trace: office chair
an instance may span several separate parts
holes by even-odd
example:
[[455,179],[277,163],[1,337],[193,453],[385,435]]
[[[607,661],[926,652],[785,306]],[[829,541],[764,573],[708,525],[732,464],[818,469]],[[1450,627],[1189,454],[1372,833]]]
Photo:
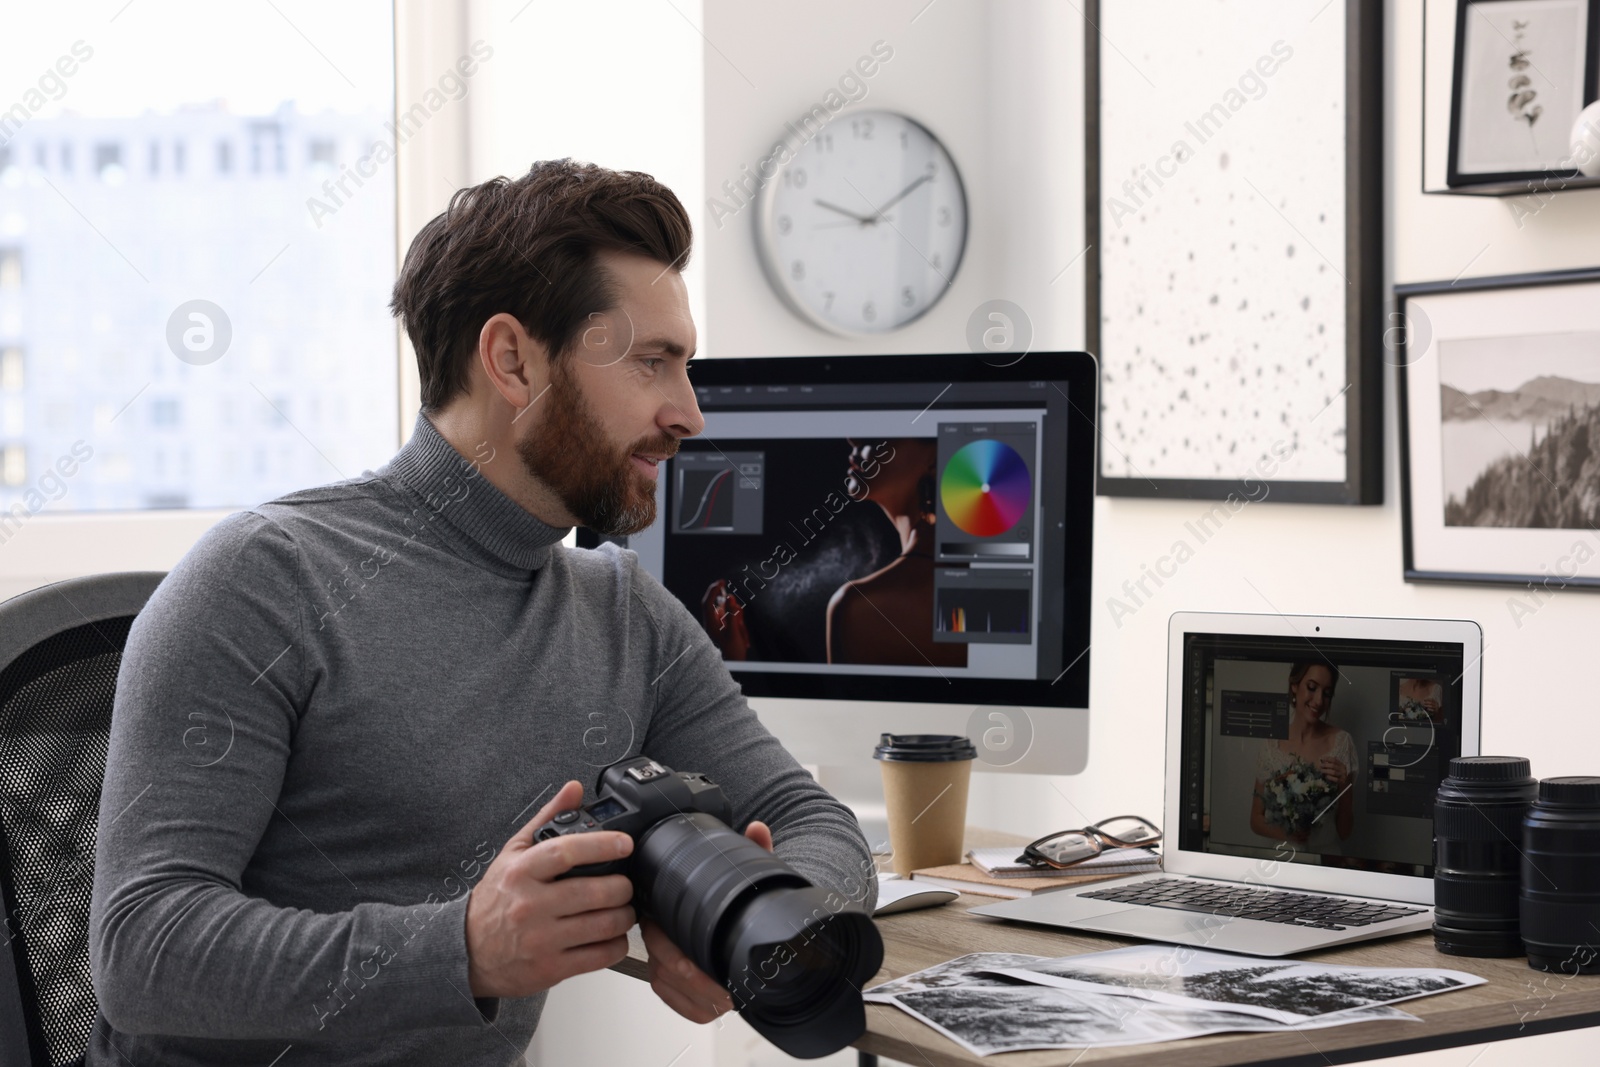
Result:
[[97,1014],[97,1001],[91,984],[87,938],[98,817],[117,674],[131,624],[165,574],[153,571],[91,576],[50,584],[0,603],[0,901],[5,921],[0,933],[0,1061],[37,1067],[63,1067],[82,1061]]

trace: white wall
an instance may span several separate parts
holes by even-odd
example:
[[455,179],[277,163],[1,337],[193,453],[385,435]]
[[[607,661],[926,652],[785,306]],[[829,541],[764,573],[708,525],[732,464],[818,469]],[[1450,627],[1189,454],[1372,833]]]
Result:
[[903,111],[927,126],[950,150],[962,174],[968,201],[969,239],[966,255],[944,299],[923,318],[881,340],[865,343],[819,331],[789,312],[766,282],[753,244],[752,207],[717,223],[703,204],[698,216],[708,273],[707,355],[725,356],[962,350],[967,317],[979,303],[1001,296],[1022,305],[1048,343],[1081,347],[1083,260],[1062,272],[1082,248],[1082,169],[1080,31],[1070,5],[1037,3],[934,3],[918,0],[861,4],[832,0],[804,5],[707,0],[705,32],[717,48],[706,52],[705,194],[732,203],[721,187],[770,154],[785,125],[817,104],[855,62],[881,40],[894,52],[866,82],[867,94],[855,106]]
[[[470,38],[484,38],[496,51],[472,114],[470,173],[462,181],[479,182],[497,175],[522,176],[536,160],[569,156],[617,169],[647,171],[672,189],[691,211],[703,196],[702,39],[697,27],[701,16],[698,0],[599,0],[578,4],[565,0],[471,0]],[[704,258],[698,246],[683,273],[696,323],[705,321]]]

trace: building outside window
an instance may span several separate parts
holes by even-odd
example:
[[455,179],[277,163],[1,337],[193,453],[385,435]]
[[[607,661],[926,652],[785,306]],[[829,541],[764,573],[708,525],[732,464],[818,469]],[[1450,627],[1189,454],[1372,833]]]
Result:
[[[244,507],[298,489],[356,476],[392,456],[399,440],[396,326],[387,309],[396,253],[395,173],[391,163],[328,215],[313,216],[307,199],[321,197],[329,163],[290,146],[372,143],[386,138],[393,111],[393,10],[387,2],[360,0],[336,11],[292,2],[254,12],[230,5],[199,5],[186,26],[130,6],[54,98],[0,140],[0,513],[36,512],[38,476],[77,447],[91,451],[47,512]],[[9,14],[8,19],[41,22],[0,40],[0,70],[44,69],[72,48],[75,24],[58,12]],[[346,398],[340,419],[309,419],[333,397]],[[187,146],[201,146],[214,165],[187,169]],[[292,66],[272,57],[291,47],[304,53]],[[77,146],[89,169],[73,180]]]

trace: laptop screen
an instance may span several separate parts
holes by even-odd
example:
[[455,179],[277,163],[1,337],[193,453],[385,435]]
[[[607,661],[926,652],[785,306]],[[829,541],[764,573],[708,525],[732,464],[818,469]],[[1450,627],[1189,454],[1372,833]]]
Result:
[[1389,641],[1188,633],[1184,637],[1179,848],[1187,851],[1255,858],[1291,858],[1296,862],[1403,875],[1432,876],[1432,802],[1450,759],[1461,754],[1463,645],[1449,642]]

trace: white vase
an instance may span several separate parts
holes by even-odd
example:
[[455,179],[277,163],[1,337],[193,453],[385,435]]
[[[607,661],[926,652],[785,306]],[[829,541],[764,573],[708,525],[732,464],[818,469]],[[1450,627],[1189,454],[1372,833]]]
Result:
[[1586,106],[1575,121],[1570,137],[1572,162],[1583,175],[1591,177],[1600,177],[1600,100]]

